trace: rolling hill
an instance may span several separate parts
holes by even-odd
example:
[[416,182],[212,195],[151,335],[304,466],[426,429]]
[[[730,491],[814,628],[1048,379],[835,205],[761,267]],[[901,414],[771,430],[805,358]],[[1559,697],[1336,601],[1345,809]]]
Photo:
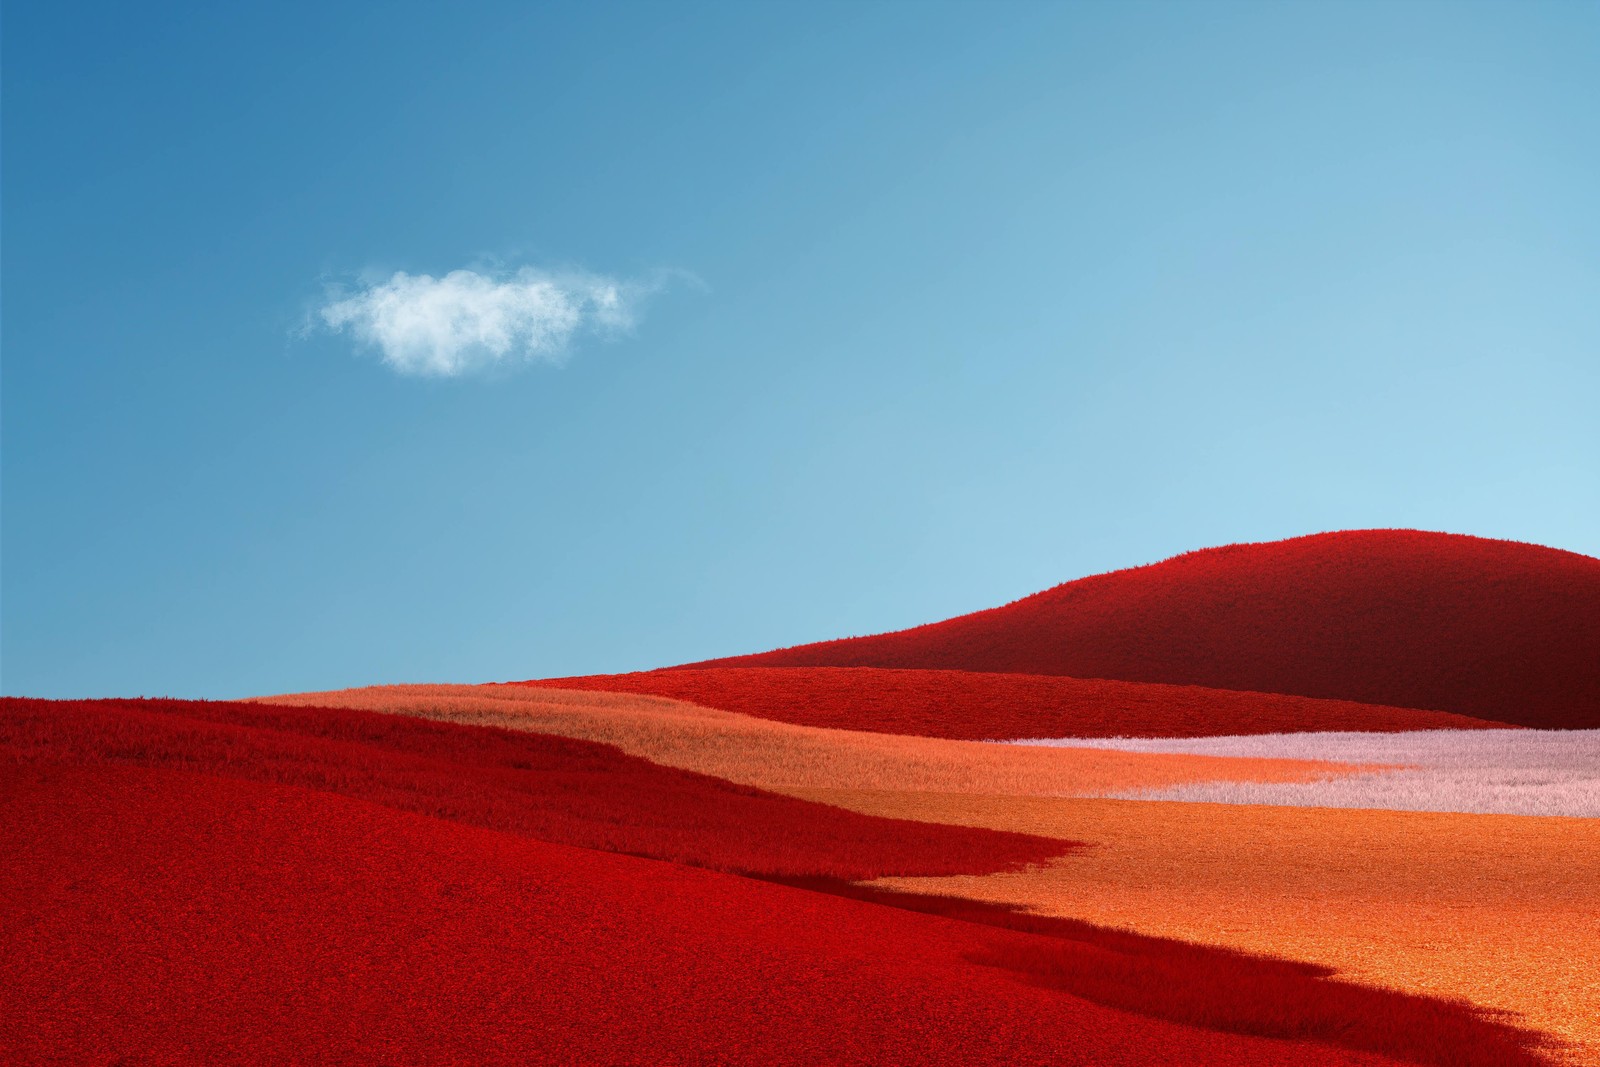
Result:
[[1450,713],[1498,723],[1545,728],[1600,728],[1600,560],[1538,545],[1401,529],[1326,533],[1276,542],[1233,545],[1196,551],[1151,565],[1078,579],[1010,604],[895,633],[843,639],[685,665],[674,669],[836,667],[939,670],[1106,679],[1281,694]]

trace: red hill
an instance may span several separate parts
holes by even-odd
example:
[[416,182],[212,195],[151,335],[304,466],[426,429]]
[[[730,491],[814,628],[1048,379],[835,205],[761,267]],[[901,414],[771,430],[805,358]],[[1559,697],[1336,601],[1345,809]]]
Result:
[[1058,675],[1280,693],[1449,712],[1518,725],[1551,728],[1600,728],[1600,559],[1534,545],[1430,532],[1381,530],[1329,533],[1270,543],[1233,545],[1193,552],[1155,564],[1073,581],[1008,605],[895,633],[839,640],[689,665],[695,667],[877,667]]

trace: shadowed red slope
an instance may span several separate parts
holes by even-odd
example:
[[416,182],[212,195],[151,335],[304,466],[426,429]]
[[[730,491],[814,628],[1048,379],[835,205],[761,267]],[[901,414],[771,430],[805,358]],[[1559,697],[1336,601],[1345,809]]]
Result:
[[63,702],[7,699],[0,721],[0,747],[28,759],[63,759],[90,764],[115,760],[316,788],[409,811],[571,844],[765,876],[819,876],[860,880],[892,875],[980,873],[1046,861],[1070,848],[1062,842],[1019,834],[871,817],[658,765],[595,742],[344,709],[311,709],[235,703],[158,700]]
[[971,740],[1035,737],[1184,737],[1328,730],[1373,731],[1492,728],[1500,724],[1448,713],[1282,695],[1068,677],[939,670],[899,670],[868,668],[678,668],[621,675],[581,677],[527,683],[538,686],[649,694],[801,725]]
[[[0,1056],[5,1062],[800,1063],[1334,1064],[1384,1062],[1343,1050],[1376,1051],[1411,1063],[1490,1067],[1540,1063],[1526,1036],[1460,1006],[1324,980],[1316,968],[1024,916],[958,900],[899,898],[900,907],[848,900],[838,876],[799,876],[833,896],[688,867],[559,846],[540,837],[683,856],[708,867],[772,874],[933,867],[989,870],[1061,844],[993,832],[862,817],[632,760],[604,746],[357,712],[178,702],[8,702],[0,710],[0,974]],[[773,850],[753,836],[789,838]]]
[[1533,545],[1419,531],[1352,531],[1197,551],[1153,565],[1080,579],[1005,606],[896,633],[834,641],[689,665],[698,668],[727,666],[932,668],[1115,679],[1282,693],[1442,711],[1524,726],[1555,728],[1600,728],[1600,559]]

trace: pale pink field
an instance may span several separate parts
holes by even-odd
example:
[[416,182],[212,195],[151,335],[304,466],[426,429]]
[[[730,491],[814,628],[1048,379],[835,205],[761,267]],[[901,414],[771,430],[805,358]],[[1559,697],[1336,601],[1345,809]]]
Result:
[[1200,738],[1041,739],[1014,742],[1019,745],[1103,749],[1130,752],[1288,759],[1312,759],[1396,767],[1313,781],[1287,782],[1195,782],[1112,792],[1105,795],[1132,799],[1542,816],[1600,817],[1600,730],[1528,730],[1445,730],[1392,733],[1302,733]]

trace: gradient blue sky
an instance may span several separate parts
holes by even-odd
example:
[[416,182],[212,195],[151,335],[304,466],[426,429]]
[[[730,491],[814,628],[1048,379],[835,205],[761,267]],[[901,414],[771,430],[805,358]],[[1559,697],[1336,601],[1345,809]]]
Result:
[[[1062,581],[1203,546],[1342,528],[1404,525],[1526,540],[1600,554],[1600,4],[1008,4],[258,5],[7,3],[4,28],[3,689],[7,694],[225,696],[378,682],[491,680],[632,669],[914,624],[1003,602]],[[583,269],[625,279],[675,272],[624,338],[575,337],[568,360],[453,378],[405,377],[345,334],[297,332],[333,283],[374,271],[443,272],[483,264]]]

